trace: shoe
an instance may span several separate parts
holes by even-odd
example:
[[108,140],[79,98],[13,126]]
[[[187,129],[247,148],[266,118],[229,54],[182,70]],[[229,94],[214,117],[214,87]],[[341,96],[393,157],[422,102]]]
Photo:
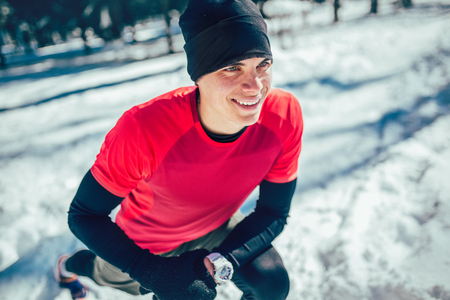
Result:
[[61,256],[60,256],[57,262],[56,266],[54,270],[55,279],[59,282],[59,287],[69,289],[73,300],[81,300],[85,299],[87,293],[87,289],[82,285],[78,279],[78,275],[74,274],[69,277],[64,277],[61,273],[63,269],[63,265],[70,256],[66,254]]

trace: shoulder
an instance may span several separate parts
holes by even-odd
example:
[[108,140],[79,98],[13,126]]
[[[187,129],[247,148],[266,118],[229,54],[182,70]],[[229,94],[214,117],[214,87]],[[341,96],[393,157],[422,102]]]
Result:
[[302,111],[298,99],[290,92],[277,88],[272,88],[269,93],[263,105],[260,121],[262,124],[273,129],[284,127],[298,128],[303,126],[303,122]]
[[182,87],[156,97],[144,103],[133,107],[124,114],[125,115],[132,116],[136,121],[142,125],[146,125],[153,124],[150,126],[158,126],[158,124],[163,125],[170,122],[172,123],[192,121],[192,109],[191,105],[192,101],[195,96],[196,86],[191,86],[189,87]]
[[182,87],[172,91],[166,93],[156,97],[146,102],[136,106],[129,110],[134,114],[151,114],[160,113],[164,112],[169,113],[171,112],[176,113],[180,110],[190,108],[191,100],[192,97],[195,97],[195,93],[196,87],[193,86],[189,87]]
[[132,134],[136,139],[152,141],[159,143],[163,140],[168,142],[176,140],[194,126],[191,103],[195,100],[195,93],[196,87],[184,87],[164,94],[139,105],[133,107],[125,112],[118,121],[116,125],[110,132],[111,136],[119,135],[124,133],[131,139]]

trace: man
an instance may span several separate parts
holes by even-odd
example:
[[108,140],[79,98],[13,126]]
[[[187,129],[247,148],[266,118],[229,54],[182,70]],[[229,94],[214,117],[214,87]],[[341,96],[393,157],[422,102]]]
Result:
[[[69,210],[69,225],[73,233],[91,249],[82,250],[71,256],[65,255],[58,260],[56,275],[62,287],[70,288],[74,299],[82,299],[86,294],[76,275],[88,276],[98,284],[117,288],[134,295],[153,293],[158,300],[203,300],[216,298],[216,285],[232,281],[243,293],[242,299],[274,300],[286,298],[289,290],[289,277],[280,257],[271,244],[285,225],[296,184],[298,156],[300,152],[303,123],[299,104],[293,95],[278,89],[271,89],[272,56],[265,23],[252,0],[191,0],[180,20],[188,63],[188,73],[196,85],[175,90],[132,108],[123,115],[107,135],[95,162],[82,181]],[[245,218],[239,212],[240,206],[259,184],[260,194],[255,211]],[[121,208],[113,223],[108,215],[119,203]]]

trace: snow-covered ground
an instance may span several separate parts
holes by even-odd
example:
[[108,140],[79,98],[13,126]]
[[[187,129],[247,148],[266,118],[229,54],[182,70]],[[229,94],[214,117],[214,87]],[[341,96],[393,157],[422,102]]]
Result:
[[[309,15],[310,25],[286,33],[284,37],[271,37],[275,57],[274,85],[293,92],[298,98],[304,110],[305,127],[298,185],[287,228],[274,243],[282,255],[291,277],[290,300],[383,300],[450,299],[450,135],[450,2],[417,0],[413,9],[395,11],[383,0],[379,16],[365,16],[370,1],[343,1],[341,16],[343,22],[331,26],[332,12],[329,5],[314,7]],[[94,54],[90,57],[43,61],[31,66],[22,66],[0,71],[0,271],[0,300],[48,299],[69,300],[69,292],[59,289],[52,275],[52,265],[59,255],[84,246],[68,231],[66,223],[68,206],[82,177],[92,164],[106,133],[126,109],[174,88],[192,84],[185,70],[184,53],[147,60],[139,60],[150,45],[139,45]],[[144,296],[136,297],[105,287],[99,287],[84,278],[91,291],[86,299],[149,299]],[[232,285],[219,288],[219,300],[240,299],[240,292]],[[275,19],[268,27],[280,26]],[[135,61],[126,63],[128,56]]]

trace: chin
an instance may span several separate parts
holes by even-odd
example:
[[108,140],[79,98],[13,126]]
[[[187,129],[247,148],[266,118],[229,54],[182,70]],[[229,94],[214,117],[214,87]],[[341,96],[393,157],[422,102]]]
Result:
[[259,112],[256,116],[249,117],[244,119],[245,120],[242,120],[241,124],[244,126],[250,126],[258,122],[259,118],[259,114],[260,116]]

